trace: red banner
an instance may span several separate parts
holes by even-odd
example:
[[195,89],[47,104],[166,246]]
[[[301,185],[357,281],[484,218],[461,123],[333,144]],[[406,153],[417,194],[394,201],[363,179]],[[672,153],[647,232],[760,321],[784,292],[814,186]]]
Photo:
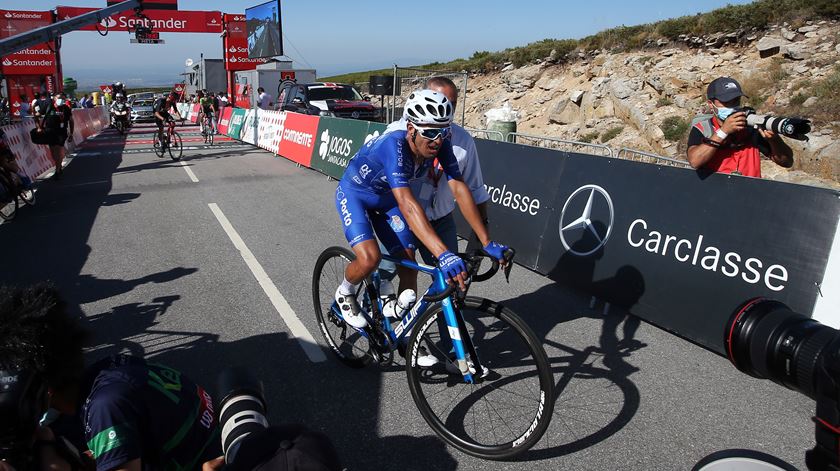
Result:
[[233,111],[233,107],[227,106],[229,107],[224,107],[220,117],[218,121],[218,132],[221,134],[227,134],[231,116]]
[[[153,10],[178,10],[178,0],[144,0],[143,5],[144,11]],[[120,3],[125,0],[107,0],[107,5],[110,6]]]
[[[106,25],[113,30],[123,31],[134,30],[138,25],[150,27],[154,32],[183,32],[220,33],[222,29],[222,12],[159,10],[143,11],[149,20],[135,17],[133,11],[128,11],[103,19],[99,26],[100,30]],[[69,7],[59,6],[57,10],[59,20],[65,20],[89,12],[97,10],[93,8]],[[97,25],[90,25],[79,29],[85,31],[96,31]]]
[[[246,92],[246,86],[241,84],[236,84],[235,87],[234,104],[236,107],[248,109],[251,107],[250,96]],[[247,85],[247,90],[250,91],[251,87]]]
[[279,144],[278,154],[284,157],[306,166],[310,166],[311,157],[316,143],[316,136],[320,117],[288,112],[286,116],[282,133],[282,138]]
[[[35,46],[30,47],[13,54],[0,58],[0,69],[4,75],[52,75],[57,73],[57,64],[56,55],[47,43],[42,43]],[[0,39],[5,38],[48,25],[52,23],[52,13],[48,11],[34,11],[0,10]]]
[[230,71],[243,70],[250,70],[256,68],[256,66],[267,62],[269,58],[249,58],[247,47],[247,33],[244,15],[237,15],[225,14],[224,18],[226,30],[226,34],[224,39],[225,63],[225,68]]

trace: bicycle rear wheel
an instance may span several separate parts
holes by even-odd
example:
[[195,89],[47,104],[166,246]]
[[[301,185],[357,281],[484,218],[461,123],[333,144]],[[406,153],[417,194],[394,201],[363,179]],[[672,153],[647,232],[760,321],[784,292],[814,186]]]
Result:
[[170,138],[170,143],[168,147],[168,151],[170,156],[172,160],[176,161],[180,160],[183,151],[182,146],[182,140],[179,134],[173,131]]
[[[409,385],[413,399],[425,420],[444,441],[464,452],[484,459],[497,460],[509,459],[531,448],[543,435],[551,420],[554,404],[554,381],[546,354],[540,341],[523,320],[501,304],[483,298],[467,297],[461,310],[466,331],[461,333],[462,338],[469,334],[485,373],[472,384],[466,383],[453,360],[452,345],[440,303],[423,314],[415,325],[408,346],[409,357],[406,364]],[[418,366],[418,359],[423,349],[438,358],[439,364],[426,368]]]
[[[351,251],[342,247],[330,247],[321,254],[316,263],[313,275],[312,288],[314,308],[321,331],[332,352],[346,365],[355,368],[360,368],[369,364],[373,359],[370,340],[348,325],[339,317],[334,297],[336,289],[343,280],[346,266],[356,257]],[[364,296],[365,288],[364,282],[359,289],[359,296]],[[359,305],[364,304],[360,298]]]

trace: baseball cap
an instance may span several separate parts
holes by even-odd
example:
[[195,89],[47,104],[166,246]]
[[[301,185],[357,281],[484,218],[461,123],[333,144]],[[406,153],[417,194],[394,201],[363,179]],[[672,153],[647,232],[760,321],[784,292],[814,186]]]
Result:
[[707,96],[708,100],[717,99],[722,102],[727,102],[741,96],[746,96],[743,92],[739,83],[735,80],[729,77],[719,77],[710,83],[707,90]]
[[227,466],[225,470],[236,471],[256,470],[261,471],[341,471],[342,469],[336,450],[328,438],[319,432],[312,431],[301,425],[283,425],[270,427],[250,434],[247,440],[243,440],[234,462]]

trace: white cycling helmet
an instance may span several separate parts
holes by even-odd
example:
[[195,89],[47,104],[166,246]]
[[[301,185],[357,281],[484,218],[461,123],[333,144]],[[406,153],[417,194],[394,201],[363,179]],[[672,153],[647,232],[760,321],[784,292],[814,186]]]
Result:
[[411,123],[420,125],[429,124],[447,125],[451,124],[454,112],[454,108],[451,102],[441,93],[425,89],[413,92],[408,98],[404,110],[404,117]]

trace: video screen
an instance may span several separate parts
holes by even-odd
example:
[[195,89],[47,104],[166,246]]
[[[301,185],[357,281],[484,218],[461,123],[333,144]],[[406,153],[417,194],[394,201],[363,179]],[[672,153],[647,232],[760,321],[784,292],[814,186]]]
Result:
[[280,0],[274,0],[253,7],[245,9],[246,26],[248,41],[248,57],[253,58],[281,56],[283,52],[280,17]]

